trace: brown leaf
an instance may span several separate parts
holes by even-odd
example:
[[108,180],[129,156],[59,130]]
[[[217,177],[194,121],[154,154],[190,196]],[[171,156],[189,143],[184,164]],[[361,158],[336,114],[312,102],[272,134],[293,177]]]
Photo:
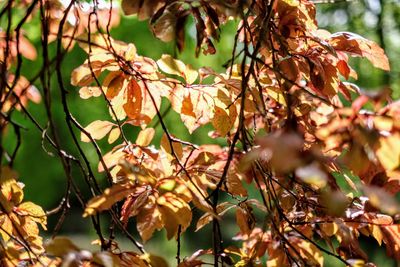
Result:
[[155,230],[161,230],[164,226],[165,223],[162,220],[162,214],[161,214],[159,209],[158,209],[157,205],[153,204],[152,206],[151,204],[146,207],[140,211],[140,212],[137,216],[137,224],[136,226],[139,233],[143,241],[145,242],[151,238]]

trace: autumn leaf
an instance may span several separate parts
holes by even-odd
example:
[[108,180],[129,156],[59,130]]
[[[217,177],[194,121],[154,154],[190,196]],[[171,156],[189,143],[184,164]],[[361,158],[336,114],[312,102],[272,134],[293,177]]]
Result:
[[215,107],[214,116],[212,119],[212,124],[219,134],[224,137],[230,130],[231,129],[233,125],[231,121],[231,117],[229,116],[225,110],[219,107]]
[[[91,123],[86,127],[84,129],[93,139],[98,140],[99,140],[106,136],[111,130],[115,125],[113,122],[97,120]],[[90,142],[91,140],[83,131],[81,134],[81,141],[84,142]]]
[[381,137],[379,140],[379,146],[377,150],[376,149],[376,154],[380,162],[385,169],[390,171],[395,169],[400,166],[400,133],[396,133],[386,137]]
[[168,74],[176,75],[182,77],[186,80],[188,84],[192,84],[197,78],[198,76],[198,72],[191,67],[190,65],[186,65],[181,61],[173,58],[169,55],[164,54],[157,62],[157,64],[162,71]]
[[112,129],[109,134],[108,141],[109,144],[111,144],[115,142],[120,136],[121,135],[121,131],[119,127],[115,127],[117,128]]
[[347,32],[337,32],[339,33],[332,34],[329,41],[333,48],[340,51],[344,51],[354,56],[359,56],[367,58],[375,67],[388,71],[390,70],[389,61],[382,48],[374,42],[366,39],[359,35],[353,33]]
[[87,86],[91,84],[94,80],[94,74],[95,76],[99,75],[100,71],[99,70],[91,69],[90,68],[88,64],[86,64],[78,67],[79,68],[74,69],[71,75],[71,84],[75,86]]
[[392,196],[382,188],[375,186],[371,186],[363,185],[363,190],[365,194],[369,199],[369,201],[373,206],[390,215],[393,215],[399,212],[400,212],[400,205],[394,197]]
[[131,79],[127,87],[127,100],[123,107],[128,117],[134,119],[139,117],[141,113],[142,109],[142,92],[140,87],[137,82],[133,79]]
[[400,260],[400,224],[396,224],[396,225],[385,226],[381,227],[381,228],[383,235],[383,241],[385,244],[388,255],[396,259],[396,260]]
[[160,211],[157,206],[158,205],[151,205],[150,203],[150,205],[142,209],[141,210],[137,217],[137,229],[143,241],[145,242],[151,238],[155,230],[160,230],[164,227],[165,223],[162,219],[162,215]]
[[92,86],[84,86],[86,87],[82,87],[79,91],[79,94],[82,99],[87,99],[93,97],[98,97],[102,95],[102,89],[98,88],[100,87]]
[[290,238],[290,239],[293,245],[298,251],[299,255],[305,260],[311,264],[317,266],[323,266],[324,258],[321,252],[315,245],[310,242],[300,238],[296,237],[295,237]]
[[47,252],[54,256],[61,257],[65,256],[66,255],[71,252],[79,251],[79,248],[69,239],[65,237],[59,236],[57,236],[46,244],[45,246]]
[[155,134],[155,132],[154,128],[147,128],[139,132],[138,136],[136,140],[136,144],[140,146],[148,146],[151,142]]
[[87,204],[83,216],[84,217],[90,216],[102,211],[110,209],[115,203],[122,200],[134,191],[134,186],[129,183],[127,184],[114,184],[109,188],[105,189],[103,194],[95,197],[90,200]]
[[164,226],[167,232],[167,238],[170,239],[175,236],[178,232],[178,227],[181,226],[183,233],[189,225],[191,221],[192,217],[192,213],[190,207],[187,202],[184,201],[180,198],[171,193],[167,193],[157,199],[157,203],[160,211],[162,215],[162,219],[165,224]]
[[31,202],[25,202],[21,204],[20,204],[17,209],[19,214],[30,216],[32,220],[36,222],[41,224],[46,231],[47,217],[42,207]]

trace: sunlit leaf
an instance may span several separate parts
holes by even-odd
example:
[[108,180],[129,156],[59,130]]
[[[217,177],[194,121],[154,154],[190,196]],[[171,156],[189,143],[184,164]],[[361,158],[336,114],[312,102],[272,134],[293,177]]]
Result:
[[[97,140],[101,139],[107,135],[115,125],[111,122],[98,120],[91,123],[86,127],[85,126],[85,131],[88,132],[93,139]],[[91,140],[86,134],[82,132],[81,135],[81,141],[84,142],[90,142]]]
[[116,202],[120,201],[126,197],[133,192],[134,186],[130,184],[114,184],[109,188],[105,189],[103,194],[93,198],[88,202],[84,212],[83,217],[86,217],[111,208]]
[[400,134],[396,133],[387,137],[381,137],[379,140],[379,146],[376,152],[378,158],[383,167],[388,170],[393,170],[400,166]]
[[140,146],[148,146],[151,142],[155,134],[155,132],[154,128],[147,128],[139,132],[138,136],[136,140],[136,144]]

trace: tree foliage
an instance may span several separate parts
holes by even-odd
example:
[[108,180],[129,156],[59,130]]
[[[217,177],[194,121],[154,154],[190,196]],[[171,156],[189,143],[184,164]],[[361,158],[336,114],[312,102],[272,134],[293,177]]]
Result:
[[[8,1],[1,5],[0,59],[1,75],[1,133],[12,131],[20,137],[21,126],[12,119],[14,112],[23,112],[42,133],[43,140],[50,144],[64,166],[67,187],[58,209],[47,212],[32,202],[23,202],[23,185],[12,168],[19,146],[10,151],[2,145],[0,212],[1,261],[3,266],[168,266],[164,258],[147,253],[143,244],[158,231],[165,231],[167,238],[177,240],[177,267],[208,266],[323,266],[325,254],[351,266],[375,266],[360,245],[359,236],[370,236],[386,248],[388,256],[400,260],[400,207],[395,198],[400,189],[400,104],[392,101],[387,91],[373,93],[365,92],[349,81],[357,79],[357,72],[348,64],[351,57],[365,58],[376,68],[389,71],[389,62],[382,48],[372,41],[350,32],[331,33],[317,27],[315,4],[307,0],[188,1],[172,0],[123,0],[120,4],[124,15],[135,15],[141,20],[147,20],[154,35],[165,42],[175,41],[178,52],[185,49],[185,25],[193,22],[196,36],[195,55],[218,53],[215,44],[219,40],[222,26],[232,19],[239,22],[233,50],[224,72],[220,73],[207,66],[197,69],[168,54],[156,60],[138,54],[134,44],[113,39],[109,29],[118,26],[120,18],[118,3],[109,3],[48,0]],[[98,236],[99,253],[82,250],[68,239],[56,235],[69,211],[69,201],[73,195],[83,206],[83,217],[90,219]],[[85,126],[80,124],[69,109],[67,82],[75,86],[82,100],[101,97],[109,110],[110,120],[100,118]],[[226,141],[224,145],[191,143],[173,135],[160,108],[164,100],[178,115],[190,134],[205,125],[212,125],[211,137]],[[52,116],[51,91],[58,91],[65,116],[65,123],[79,153],[75,154],[64,148]],[[181,255],[181,236],[203,230],[206,225],[211,225],[209,247],[200,247],[190,255]],[[65,57],[78,44],[87,56],[72,72],[70,81],[64,81],[62,72]],[[35,18],[40,18],[41,48],[40,54],[24,35],[23,27],[35,24]],[[43,102],[50,122],[46,127],[41,126],[27,108],[28,101]],[[30,81],[21,75],[22,63],[36,58],[42,56],[42,68]],[[43,245],[38,225],[46,230],[47,217],[55,214],[60,218],[51,241]],[[234,214],[237,233],[229,233],[241,246],[225,246],[224,227],[229,219],[228,213]],[[89,162],[81,143],[90,143],[98,156],[98,175]],[[122,232],[137,248],[133,251],[120,251],[115,232]],[[79,169],[91,193],[89,200],[75,181],[73,169]],[[96,142],[104,138],[114,147],[104,154]],[[101,228],[101,213],[109,215],[108,230]],[[130,128],[141,129],[135,140],[127,133]],[[139,238],[127,230],[130,223],[136,226]],[[104,188],[98,180],[102,174],[109,184]],[[11,13],[23,8],[25,13],[17,17]],[[162,129],[162,138],[157,140],[156,127]],[[53,44],[56,50],[53,58],[48,50]]]

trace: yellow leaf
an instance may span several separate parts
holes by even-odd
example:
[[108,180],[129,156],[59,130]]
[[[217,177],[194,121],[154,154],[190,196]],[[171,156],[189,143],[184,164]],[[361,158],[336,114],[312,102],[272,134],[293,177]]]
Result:
[[399,167],[400,163],[400,136],[399,132],[394,134],[387,137],[381,137],[379,140],[379,146],[377,150],[376,149],[376,154],[380,162],[385,169],[391,171]]
[[[114,123],[107,121],[96,120],[88,125],[88,126],[83,129],[90,134],[93,139],[97,140],[101,139],[109,133],[110,131],[115,125]],[[82,131],[81,136],[81,141],[84,142],[90,142],[90,138],[84,133]]]
[[301,166],[297,168],[295,172],[296,176],[305,182],[309,184],[314,186],[319,189],[325,187],[327,183],[328,178],[326,173],[322,171],[318,165],[319,164],[313,163],[306,166]]
[[71,252],[79,251],[79,248],[69,239],[65,237],[59,236],[58,236],[48,242],[45,246],[46,248],[46,252],[54,256],[58,257],[62,257],[66,255]]
[[116,202],[120,201],[126,197],[133,192],[134,186],[129,183],[127,184],[114,184],[109,188],[105,189],[103,194],[95,197],[90,200],[87,205],[83,217],[90,216],[102,211],[110,209]]
[[92,68],[92,70],[90,69],[88,64],[84,64],[73,70],[72,74],[71,75],[71,84],[75,86],[86,86],[92,83],[94,80],[93,74],[97,76],[101,72],[98,70],[96,70]]
[[198,76],[198,71],[194,70],[190,64],[189,64],[185,66],[187,67],[186,68],[184,72],[184,77],[187,83],[189,84],[193,84],[196,80]]
[[190,224],[192,217],[190,206],[184,201],[180,198],[171,193],[167,193],[157,199],[157,203],[160,211],[162,215],[162,219],[164,223],[164,226],[167,232],[167,238],[170,239],[177,235],[179,225],[180,225],[183,233]]
[[185,69],[186,71],[186,66],[182,61],[175,59],[169,55],[164,54],[157,62],[157,64],[162,71],[168,74],[176,75],[179,76],[184,77]]
[[372,225],[371,223],[370,228],[370,230],[372,235],[377,241],[380,246],[381,246],[383,238],[383,236],[382,232],[380,228],[380,226],[376,225]]
[[119,127],[115,127],[117,128],[112,129],[110,132],[108,139],[108,143],[111,144],[115,142],[120,136],[121,135],[121,131],[120,131]]
[[181,143],[171,141],[172,143],[172,150],[171,148],[171,144],[166,134],[164,134],[161,139],[160,146],[169,156],[172,160],[174,158],[174,154],[179,158],[177,159],[181,159],[183,155],[183,148]]
[[11,221],[7,215],[1,215],[0,218],[0,223],[1,227],[0,230],[0,234],[5,243],[6,242],[11,239],[11,237],[13,233],[13,225]]
[[195,82],[198,76],[198,72],[195,70],[193,68],[190,64],[186,65],[181,61],[173,58],[169,55],[164,54],[157,62],[157,64],[162,71],[168,74],[176,75],[184,78],[187,83],[191,84]]
[[373,206],[390,215],[394,215],[400,212],[400,205],[397,201],[395,197],[391,195],[386,191],[384,189],[377,186],[371,186],[364,185],[363,190],[365,194],[369,199],[369,203]]
[[136,144],[140,146],[148,146],[151,142],[155,134],[155,132],[154,128],[147,128],[139,132],[138,136],[136,140]]
[[129,44],[128,45],[127,50],[126,50],[124,55],[125,59],[125,60],[129,61],[133,61],[135,59],[137,51],[135,46],[131,43]]
[[225,110],[221,108],[216,106],[215,108],[214,115],[211,122],[214,127],[218,132],[221,136],[225,136],[229,131],[232,127],[232,123],[231,122],[230,117]]
[[1,203],[3,208],[8,212],[10,212],[13,206],[21,203],[23,199],[24,195],[24,193],[22,189],[23,188],[23,184],[18,182],[14,179],[10,179],[2,182],[1,187],[0,201]]
[[324,260],[323,256],[321,252],[315,245],[310,242],[300,238],[296,237],[293,237],[289,239],[297,250],[299,254],[302,258],[310,263],[312,263],[311,265],[323,266],[323,262]]
[[41,224],[46,231],[47,217],[42,207],[31,202],[24,202],[18,206],[18,211],[21,212],[21,211],[25,213],[30,216],[32,220],[36,222]]
[[82,99],[87,99],[93,97],[97,97],[101,96],[102,92],[102,91],[99,87],[95,86],[84,86],[86,87],[82,87],[79,91],[79,94]]

